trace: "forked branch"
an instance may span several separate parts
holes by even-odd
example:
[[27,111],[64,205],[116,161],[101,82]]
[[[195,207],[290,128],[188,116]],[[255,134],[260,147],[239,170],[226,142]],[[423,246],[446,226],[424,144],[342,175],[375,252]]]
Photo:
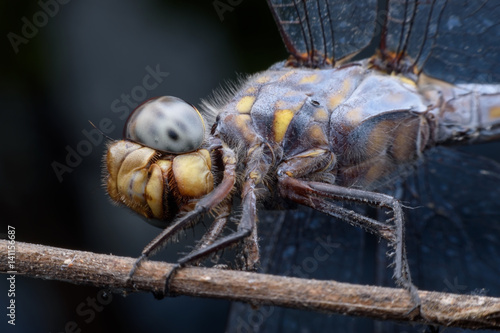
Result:
[[[208,268],[188,267],[177,271],[171,282],[171,293],[201,297],[220,298],[251,303],[257,305],[272,305],[330,313],[370,317],[382,320],[391,320],[428,323],[427,324],[479,329],[484,328],[500,329],[500,298],[423,291],[419,291],[425,318],[412,316],[412,305],[408,291],[400,289],[348,284],[331,281],[324,281],[293,278],[246,272]],[[16,242],[15,269],[19,275],[109,288],[118,292],[146,291],[160,293],[164,286],[164,278],[174,265],[161,262],[147,261],[142,264],[134,276],[135,291],[127,288],[126,278],[136,258],[130,258],[63,249],[26,243]],[[0,239],[0,272],[5,273],[12,269],[8,266],[7,250],[8,242]]]

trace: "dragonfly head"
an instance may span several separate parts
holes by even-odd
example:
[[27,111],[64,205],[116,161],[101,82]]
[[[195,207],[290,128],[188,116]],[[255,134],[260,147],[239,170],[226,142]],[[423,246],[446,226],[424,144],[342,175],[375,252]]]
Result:
[[203,119],[197,109],[178,98],[166,96],[151,100],[138,107],[130,116],[124,128],[124,140],[113,141],[109,144],[106,156],[105,181],[109,195],[115,202],[124,204],[145,217],[168,221],[173,219],[180,209],[189,209],[195,199],[199,198],[213,190],[213,178],[211,157],[209,151],[200,148],[204,141],[205,126]]

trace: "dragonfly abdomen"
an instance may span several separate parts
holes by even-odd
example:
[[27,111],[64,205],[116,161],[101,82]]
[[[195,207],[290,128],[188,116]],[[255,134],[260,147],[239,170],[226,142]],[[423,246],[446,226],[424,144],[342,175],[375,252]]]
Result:
[[419,86],[422,93],[434,107],[432,112],[437,124],[435,139],[437,144],[468,144],[496,140],[500,138],[500,85],[496,84],[461,84],[453,85],[446,82],[431,78],[422,74],[419,79]]

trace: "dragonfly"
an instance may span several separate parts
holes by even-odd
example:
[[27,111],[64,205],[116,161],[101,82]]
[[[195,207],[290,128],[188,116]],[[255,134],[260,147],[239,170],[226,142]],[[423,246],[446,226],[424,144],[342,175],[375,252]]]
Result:
[[[258,268],[260,259],[257,228],[265,224],[264,217],[258,222],[258,206],[283,210],[272,216],[272,238],[288,235],[281,249],[278,242],[262,246],[269,264],[273,254],[280,264],[274,266],[276,272],[297,262],[311,243],[300,230],[328,229],[333,238],[315,242],[350,260],[352,267],[335,266],[347,276],[374,263],[359,253],[343,255],[343,241],[350,240],[362,249],[366,247],[360,234],[351,235],[331,219],[343,220],[368,231],[384,241],[375,258],[384,268],[391,264],[396,283],[408,289],[417,304],[416,287],[433,289],[424,283],[435,277],[443,281],[440,269],[431,258],[442,255],[474,262],[473,269],[495,269],[494,259],[500,250],[498,212],[491,199],[475,205],[463,205],[464,215],[444,203],[460,203],[470,196],[466,190],[474,188],[493,197],[499,192],[500,167],[491,161],[471,160],[458,153],[435,147],[494,141],[500,137],[500,92],[498,63],[500,39],[498,15],[500,6],[492,1],[385,1],[381,10],[376,1],[278,1],[268,0],[290,58],[250,77],[235,90],[216,94],[213,100],[202,105],[202,111],[178,98],[166,96],[148,101],[134,111],[125,124],[124,139],[109,143],[106,159],[106,182],[109,195],[114,200],[129,207],[164,229],[143,251],[136,266],[163,247],[179,232],[192,226],[208,213],[214,216],[211,226],[191,252],[179,259],[179,265],[196,262],[233,245],[240,245],[242,268]],[[356,54],[378,41],[378,51],[370,58],[356,60]],[[438,191],[456,180],[447,169],[459,169],[464,179],[452,190]],[[498,288],[498,279],[485,277],[478,288]],[[435,218],[448,221],[427,233],[426,228]],[[405,215],[420,217],[419,225],[405,224]],[[374,207],[375,214],[367,213],[349,204]],[[415,198],[432,203],[421,209],[411,201]],[[263,319],[257,326],[251,323],[252,330],[268,331]],[[298,327],[290,322],[277,326],[288,332]],[[236,229],[225,233],[232,218],[237,220]],[[311,210],[297,212],[290,209],[298,204]],[[452,247],[440,247],[448,238],[455,241]],[[445,200],[423,198],[446,193]],[[477,183],[467,175],[482,176],[483,182]],[[473,227],[463,221],[464,216],[477,223]],[[431,273],[412,268],[427,265]],[[472,241],[484,225],[478,243]],[[412,195],[405,198],[400,189],[405,189]],[[404,207],[412,207],[411,214],[405,214]],[[454,288],[461,286],[450,276]],[[242,318],[238,315],[232,315],[231,322]],[[384,276],[377,279],[385,284]]]

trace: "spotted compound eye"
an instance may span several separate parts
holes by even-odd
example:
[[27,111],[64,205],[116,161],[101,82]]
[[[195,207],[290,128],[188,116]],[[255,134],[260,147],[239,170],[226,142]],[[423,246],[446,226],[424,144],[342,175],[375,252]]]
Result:
[[184,153],[193,151],[199,148],[203,142],[204,138],[205,128],[203,118],[195,107],[178,98],[170,96],[163,96],[146,102],[133,111],[125,124],[124,133],[125,138],[151,148],[169,153]]

